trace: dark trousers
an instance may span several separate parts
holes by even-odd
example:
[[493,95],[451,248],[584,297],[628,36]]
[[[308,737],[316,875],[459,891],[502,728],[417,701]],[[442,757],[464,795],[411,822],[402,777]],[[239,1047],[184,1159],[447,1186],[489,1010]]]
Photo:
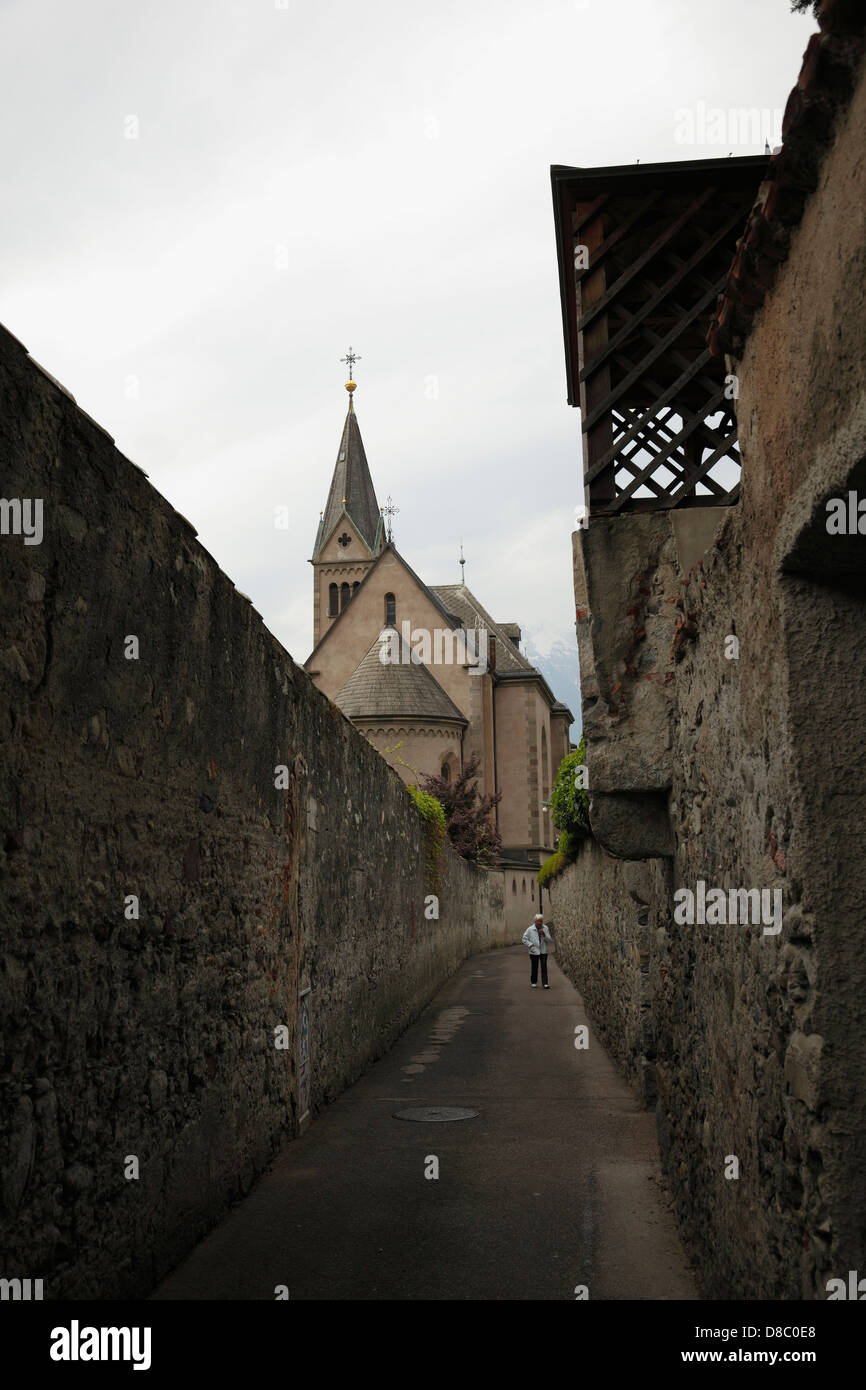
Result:
[[539,960],[541,963],[542,984],[546,986],[548,982],[548,957],[546,953],[539,955],[530,955],[531,969],[531,984],[537,984]]

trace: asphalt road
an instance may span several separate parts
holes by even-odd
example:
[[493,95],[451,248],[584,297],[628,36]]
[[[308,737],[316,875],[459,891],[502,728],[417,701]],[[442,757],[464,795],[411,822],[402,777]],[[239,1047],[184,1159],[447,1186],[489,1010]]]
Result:
[[[527,952],[518,946],[469,959],[389,1053],[288,1145],[256,1187],[151,1296],[160,1299],[274,1300],[276,1285],[288,1286],[290,1300],[574,1300],[576,1286],[586,1286],[590,1299],[674,1300],[699,1298],[661,1183],[653,1116],[643,1111],[590,1029],[588,1049],[575,1049],[575,1026],[588,1023],[580,997],[550,957],[550,990],[530,989]],[[476,1110],[478,1116],[457,1122],[422,1123],[394,1118],[396,1110],[451,1105]]]

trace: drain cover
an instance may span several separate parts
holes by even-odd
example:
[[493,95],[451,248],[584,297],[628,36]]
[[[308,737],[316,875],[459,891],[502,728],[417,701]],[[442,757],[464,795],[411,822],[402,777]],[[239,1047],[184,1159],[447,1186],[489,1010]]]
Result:
[[460,1121],[475,1117],[479,1114],[476,1110],[459,1107],[437,1106],[415,1107],[395,1113],[393,1117],[404,1120],[431,1122]]

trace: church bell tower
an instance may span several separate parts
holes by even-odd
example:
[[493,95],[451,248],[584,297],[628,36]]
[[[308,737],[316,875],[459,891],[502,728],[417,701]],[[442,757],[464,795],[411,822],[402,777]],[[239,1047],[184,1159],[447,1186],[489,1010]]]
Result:
[[378,506],[353,403],[356,384],[353,378],[353,367],[357,358],[350,348],[346,358],[349,368],[349,380],[344,384],[350,399],[327,500],[320,519],[311,561],[314,571],[314,648],[348,605],[382,548],[385,538],[383,517]]

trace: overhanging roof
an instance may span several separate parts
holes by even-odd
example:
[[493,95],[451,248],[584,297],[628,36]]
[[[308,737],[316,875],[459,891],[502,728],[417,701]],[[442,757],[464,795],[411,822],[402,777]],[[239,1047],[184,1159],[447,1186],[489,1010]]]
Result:
[[742,187],[745,173],[753,196],[768,165],[770,157],[766,155],[597,167],[553,165],[550,170],[553,201],[566,369],[567,400],[570,406],[580,405],[577,375],[577,323],[572,229],[569,215],[578,203],[588,211],[594,207],[596,212],[618,194],[649,193],[660,188],[685,191],[710,183],[724,189]]
[[715,303],[730,266],[735,247],[768,165],[768,155],[595,168],[553,166],[551,175],[569,404],[581,406],[585,481],[591,513],[724,504],[735,500],[740,482],[733,399],[725,395],[725,366],[713,358],[705,342]]

